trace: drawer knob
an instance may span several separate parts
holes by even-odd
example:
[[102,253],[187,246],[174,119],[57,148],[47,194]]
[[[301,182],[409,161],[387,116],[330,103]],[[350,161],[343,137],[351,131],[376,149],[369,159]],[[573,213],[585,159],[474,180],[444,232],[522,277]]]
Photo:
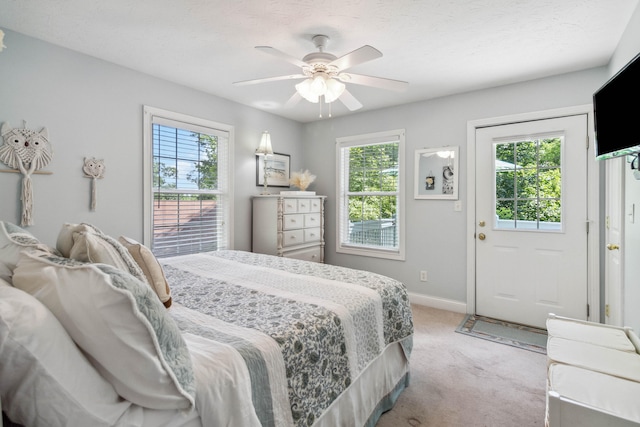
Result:
[[291,236],[290,238],[291,240],[295,240],[297,238],[295,236]]

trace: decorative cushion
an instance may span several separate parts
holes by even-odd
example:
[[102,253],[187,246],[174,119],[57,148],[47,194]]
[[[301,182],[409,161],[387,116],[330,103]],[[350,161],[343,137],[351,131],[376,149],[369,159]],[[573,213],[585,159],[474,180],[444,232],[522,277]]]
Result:
[[63,256],[84,262],[101,263],[108,264],[124,271],[128,272],[146,284],[147,280],[143,272],[125,247],[115,239],[105,234],[95,226],[86,223],[76,224],[65,223],[62,228],[59,234],[56,246]]
[[43,253],[22,255],[14,272],[14,285],[35,296],[49,308],[98,370],[114,387],[120,396],[143,407],[159,409],[180,409],[193,407],[195,387],[192,362],[186,345],[177,326],[150,287],[129,274],[106,264],[88,264]]
[[27,251],[44,250],[48,251],[52,250],[37,240],[32,234],[18,226],[8,222],[0,221],[0,278],[11,284],[13,271],[17,263],[20,253],[25,250]]
[[42,303],[32,296],[0,279],[0,397],[3,409],[12,421],[28,426],[44,427],[76,425],[89,426],[113,426],[132,404],[122,400],[111,385],[100,375],[79,350],[57,319]]
[[623,328],[613,327],[609,325],[564,318],[560,319],[556,318],[549,318],[546,322],[548,336],[569,339],[573,341],[578,341],[628,352],[635,353],[636,349]]
[[640,423],[640,405],[638,405],[638,395],[640,395],[640,383],[573,366],[553,363],[548,367],[548,390],[558,392],[562,397],[574,400],[591,408],[632,421],[628,423],[618,420],[612,419],[610,425],[638,425],[632,423]]
[[130,238],[120,235],[119,240],[127,249],[135,261],[142,270],[148,282],[163,303],[167,308],[171,306],[172,301],[170,288],[161,266],[154,255],[149,248]]
[[547,355],[549,363],[557,362],[607,374],[635,381],[640,383],[640,355],[634,352],[623,351],[583,342],[570,340],[551,336],[547,342]]

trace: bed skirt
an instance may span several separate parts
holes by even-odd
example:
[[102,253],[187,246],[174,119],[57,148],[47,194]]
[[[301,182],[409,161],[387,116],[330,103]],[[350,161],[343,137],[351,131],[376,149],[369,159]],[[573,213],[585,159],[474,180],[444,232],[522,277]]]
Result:
[[409,384],[409,361],[401,344],[397,342],[388,345],[381,355],[372,361],[354,381],[312,426],[316,427],[357,426],[374,427],[382,414],[393,407],[400,394]]

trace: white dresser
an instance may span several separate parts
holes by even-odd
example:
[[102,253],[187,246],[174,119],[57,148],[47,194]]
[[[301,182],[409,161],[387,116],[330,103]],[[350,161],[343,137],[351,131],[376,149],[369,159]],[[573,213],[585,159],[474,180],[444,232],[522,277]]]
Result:
[[252,197],[253,220],[252,225],[252,251],[254,252],[318,262],[324,262],[324,203],[326,196],[274,195]]

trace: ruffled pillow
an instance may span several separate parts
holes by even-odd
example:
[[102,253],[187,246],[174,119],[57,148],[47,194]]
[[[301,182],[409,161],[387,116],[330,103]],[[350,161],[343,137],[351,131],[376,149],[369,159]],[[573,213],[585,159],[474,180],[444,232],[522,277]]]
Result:
[[3,410],[11,420],[26,426],[43,427],[67,427],[72,420],[75,425],[92,426],[111,426],[116,424],[131,406],[130,402],[123,401],[111,385],[101,376],[80,351],[55,316],[38,300],[24,291],[11,286],[0,279],[0,395]]
[[52,249],[42,243],[29,232],[14,224],[8,222],[0,221],[0,278],[11,284],[12,280],[13,271],[17,263],[19,256],[22,251],[36,251],[40,250],[51,251]]
[[115,239],[107,235],[93,225],[85,223],[75,224],[65,223],[62,227],[56,243],[57,248],[63,256],[84,262],[99,263],[109,264],[121,270],[129,273],[143,282],[147,282],[146,276],[126,248]]
[[120,235],[119,240],[127,249],[143,272],[148,282],[161,301],[167,308],[171,306],[172,301],[170,288],[161,266],[154,255],[149,248],[130,238]]
[[195,383],[192,363],[188,349],[177,326],[151,288],[128,273],[106,264],[88,264],[43,253],[41,257],[23,253],[14,272],[14,286],[32,294],[49,308],[100,373],[111,383],[120,396],[143,407],[159,409],[190,409],[194,403]]

